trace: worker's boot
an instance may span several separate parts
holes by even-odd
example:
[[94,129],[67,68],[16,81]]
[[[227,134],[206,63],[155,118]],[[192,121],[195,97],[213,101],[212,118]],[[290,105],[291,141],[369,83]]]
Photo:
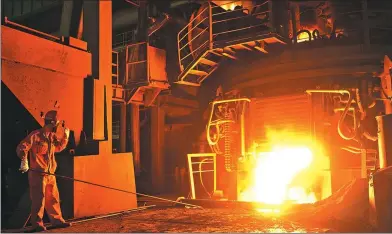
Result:
[[33,228],[32,232],[42,232],[47,230],[45,226],[38,226],[34,228]]
[[70,223],[65,222],[63,223],[57,223],[53,225],[52,224],[52,228],[65,228],[70,227],[73,225]]
[[52,228],[56,228],[54,229],[61,228],[66,228],[72,226],[71,223],[65,222],[61,223],[60,223],[53,225],[52,224]]

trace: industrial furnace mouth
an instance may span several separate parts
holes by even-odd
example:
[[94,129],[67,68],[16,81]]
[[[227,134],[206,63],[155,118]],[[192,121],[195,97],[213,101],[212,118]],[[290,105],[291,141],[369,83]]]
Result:
[[311,204],[324,198],[322,188],[323,170],[325,167],[325,159],[313,152],[312,147],[300,146],[283,146],[275,145],[270,152],[253,152],[253,156],[248,163],[244,165],[246,171],[250,171],[239,186],[243,188],[239,195],[238,201],[254,202],[267,205],[269,206],[264,208],[258,206],[257,210],[263,213],[277,214],[296,204]]
[[[211,200],[253,204],[244,205],[264,213],[277,214],[284,214],[286,210],[298,205],[311,204],[330,196],[330,182],[329,159],[325,156],[322,145],[316,142],[308,132],[298,131],[299,128],[286,123],[278,128],[259,123],[259,115],[252,116],[250,112],[247,112],[250,99],[237,97],[230,99],[213,101],[209,121],[206,132],[207,141],[214,154],[188,155],[189,169],[194,164],[200,165],[198,169],[190,172],[191,180],[192,198],[196,200],[195,181],[200,179],[199,191],[205,191],[208,195],[215,193],[215,197],[209,196]],[[203,180],[207,181],[207,175],[203,177],[201,173],[214,171],[214,188],[207,189]],[[214,168],[208,168],[204,165],[206,160],[214,164]],[[199,178],[194,179],[194,173],[200,173]],[[199,158],[199,162],[192,161],[192,157]],[[256,126],[263,126],[262,129]]]

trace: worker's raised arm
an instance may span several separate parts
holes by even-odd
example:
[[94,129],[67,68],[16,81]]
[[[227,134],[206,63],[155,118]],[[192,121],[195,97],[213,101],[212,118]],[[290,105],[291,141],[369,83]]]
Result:
[[34,142],[34,139],[36,135],[37,131],[34,131],[31,133],[24,139],[20,142],[16,149],[17,156],[23,161],[26,161],[28,156],[28,153],[32,146]]
[[70,130],[67,128],[65,128],[64,131],[64,135],[62,139],[60,140],[55,139],[54,143],[55,147],[55,151],[56,153],[59,152],[63,151],[66,147],[68,143]]

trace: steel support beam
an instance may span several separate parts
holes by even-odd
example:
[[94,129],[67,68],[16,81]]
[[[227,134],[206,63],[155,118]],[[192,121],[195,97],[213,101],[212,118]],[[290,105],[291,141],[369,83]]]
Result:
[[163,191],[164,185],[164,139],[165,117],[165,113],[162,107],[160,107],[160,97],[158,97],[156,101],[157,105],[151,108],[151,157],[152,155],[151,176],[152,184],[154,191],[159,192]]
[[[103,103],[94,103],[95,106],[99,105],[105,107],[106,111],[104,122],[105,132],[108,132],[106,141],[100,143],[100,152],[112,152],[112,87],[112,19],[112,1],[106,0],[99,0],[95,1],[85,1],[83,4],[83,26],[84,24],[83,38],[88,44],[88,49],[92,55],[92,77],[99,80],[103,87],[102,87],[105,91],[105,97]],[[99,119],[99,116],[93,116],[93,119]]]
[[286,38],[288,37],[289,28],[289,5],[288,0],[282,0],[278,1],[269,1],[269,8],[271,12],[270,19],[271,24],[278,34]]
[[392,114],[387,114],[389,115],[379,116],[376,117],[378,125],[378,135],[379,157],[379,166],[380,168],[384,168],[391,167],[392,165],[392,143],[391,145],[392,139]]
[[133,157],[134,161],[135,175],[139,175],[139,174],[141,170],[140,151],[140,128],[139,105],[133,104],[129,104],[130,120],[131,142]]
[[78,33],[82,24],[83,19],[82,16],[83,0],[74,0],[70,1],[63,1],[63,5],[60,26],[60,34],[61,36],[78,38]]
[[127,107],[125,103],[121,103],[120,106],[120,151],[121,153],[126,152],[126,140],[127,124],[126,126],[127,118],[127,114],[126,107]]

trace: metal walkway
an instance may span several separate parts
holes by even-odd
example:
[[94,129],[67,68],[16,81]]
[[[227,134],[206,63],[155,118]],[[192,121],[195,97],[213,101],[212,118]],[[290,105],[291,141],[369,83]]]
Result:
[[196,14],[192,15],[190,22],[177,35],[179,64],[181,71],[177,83],[186,85],[199,86],[213,72],[218,68],[219,64],[223,58],[237,59],[236,52],[241,50],[256,51],[267,53],[266,45],[275,43],[286,44],[281,36],[274,32],[270,24],[270,19],[269,0],[263,3],[255,6],[251,9],[241,8],[226,11],[221,7],[209,2],[205,3]]

